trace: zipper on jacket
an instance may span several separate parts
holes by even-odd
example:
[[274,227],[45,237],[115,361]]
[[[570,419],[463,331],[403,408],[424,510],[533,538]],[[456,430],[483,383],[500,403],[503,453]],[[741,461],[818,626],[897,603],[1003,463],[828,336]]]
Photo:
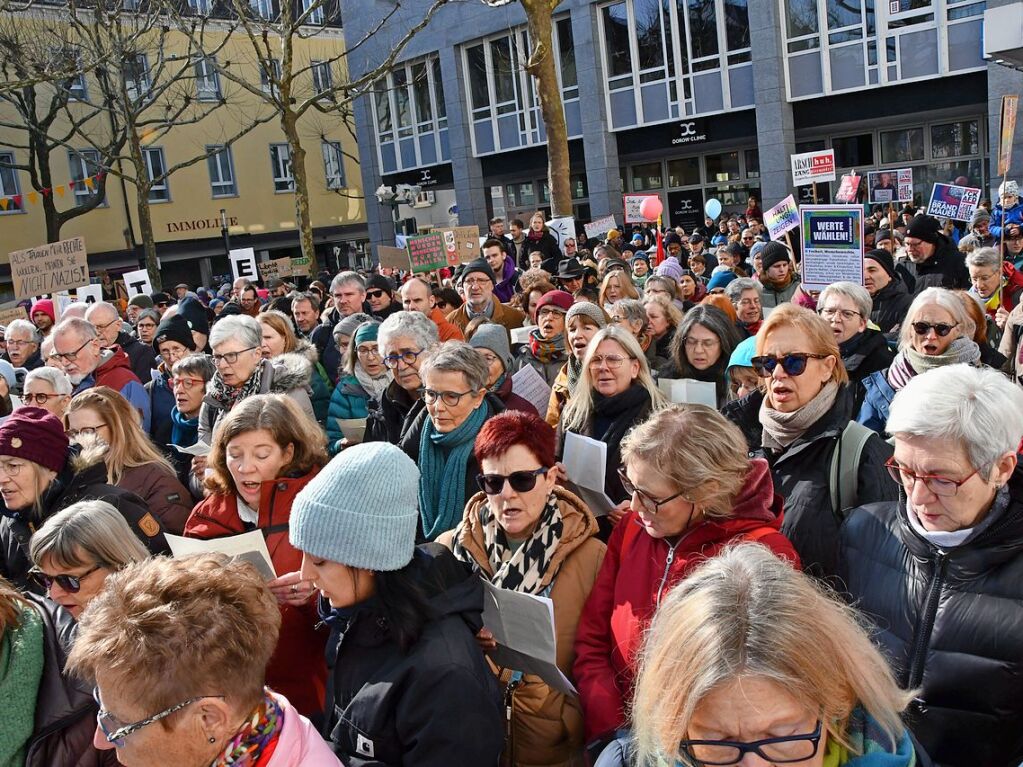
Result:
[[663,575],[657,590],[656,605],[659,609],[663,589],[666,583],[669,573],[670,567],[674,559],[675,551],[682,541],[684,536],[668,549]]
[[927,649],[933,629],[943,584],[948,556],[945,552],[939,551],[935,561],[935,572],[931,579],[920,620],[918,624],[914,643],[907,667],[906,688],[913,689],[918,687],[922,679]]

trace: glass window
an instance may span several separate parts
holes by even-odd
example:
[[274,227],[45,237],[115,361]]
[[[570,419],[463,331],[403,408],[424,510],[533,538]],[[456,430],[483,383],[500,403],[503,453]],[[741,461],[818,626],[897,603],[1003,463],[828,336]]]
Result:
[[168,179],[165,175],[166,167],[162,148],[150,148],[143,148],[143,156],[146,163],[148,179],[152,182],[148,195],[148,202],[165,202],[170,200]]
[[289,192],[294,191],[294,183],[289,144],[270,144],[270,151],[275,192]]
[[668,181],[668,187],[679,187],[683,186],[696,185],[700,183],[700,170],[699,157],[692,157],[675,160],[670,160],[667,165]]
[[588,191],[585,174],[573,174],[570,178],[570,182],[572,199],[577,199],[586,198],[588,195]]
[[17,172],[11,167],[14,163],[14,156],[12,152],[0,152],[0,197],[6,198],[6,206],[0,210],[0,214],[19,212],[24,208],[21,200],[16,202],[13,198],[20,195]]
[[537,202],[535,188],[533,182],[526,182],[522,183],[508,185],[506,189],[508,202],[508,207],[514,209],[535,209]]
[[737,151],[706,155],[705,159],[707,172],[707,178],[709,183],[736,180],[740,178],[739,159]]
[[861,6],[862,0],[827,0],[826,7],[828,28],[833,30],[861,23]]
[[661,189],[663,185],[661,166],[661,162],[656,162],[633,166],[633,191],[644,191]]
[[323,141],[321,146],[324,161],[326,185],[327,189],[332,190],[343,189],[345,185],[344,180],[343,155],[340,142],[330,141]]
[[309,24],[322,25],[325,20],[324,4],[323,0],[302,0],[302,9],[303,13],[308,12],[305,23]]
[[276,95],[282,75],[281,64],[280,59],[268,59],[264,63],[260,70],[261,90],[266,94],[271,95]]
[[221,97],[219,77],[215,62],[211,57],[202,56],[197,59],[195,66],[197,98],[201,101],[218,101]]
[[578,82],[574,51],[572,31],[570,18],[564,18],[557,21],[557,28],[558,42],[561,70],[562,86],[564,90],[577,87]]
[[904,162],[924,159],[923,128],[912,128],[901,130],[880,132],[881,146],[881,159],[884,164]]
[[[377,125],[378,134],[390,134],[392,128],[389,96],[387,90],[377,90],[375,94]],[[388,135],[389,140],[394,138]]]
[[194,13],[202,15],[209,15],[211,4],[210,0],[188,0],[188,4]]
[[695,59],[718,54],[716,0],[679,0],[680,3],[685,2],[688,6],[691,46],[693,58]]
[[760,174],[759,165],[759,149],[749,149],[745,151],[746,174],[748,178],[759,178]]
[[633,5],[639,64],[640,70],[644,70],[664,67],[664,53],[662,40],[660,0],[634,0]]
[[931,150],[932,159],[939,159],[980,154],[980,140],[978,124],[977,120],[971,120],[931,126]]
[[253,12],[259,17],[265,20],[269,20],[275,17],[273,0],[250,0],[250,6]]
[[751,47],[750,39],[747,0],[724,0],[724,16],[728,50],[733,51]]
[[394,85],[397,125],[401,134],[400,129],[411,127],[412,124],[410,110],[410,104],[407,83],[407,76],[406,69],[402,67],[393,71],[392,76]]
[[836,167],[845,168],[853,168],[874,165],[873,144],[873,134],[862,134],[855,136],[832,138],[832,145],[835,155]]
[[626,3],[620,2],[602,8],[604,33],[608,59],[607,63],[609,75],[613,77],[632,74],[632,66],[629,42]]
[[[70,178],[74,183],[74,192],[76,204],[80,205],[87,201],[94,195],[94,191],[90,184],[85,184],[85,179],[93,177],[102,170],[99,151],[92,149],[69,151]],[[108,202],[104,199],[101,205],[105,206]]]
[[133,57],[126,58],[122,66],[122,73],[129,100],[135,101],[145,97],[150,91],[151,87],[150,74],[148,70],[148,60],[146,54],[137,54]]
[[210,180],[213,198],[237,196],[237,189],[235,183],[232,158],[230,148],[220,145],[206,146],[207,155],[207,164]]
[[334,100],[332,71],[329,62],[321,62],[313,61],[310,68],[313,84],[314,93],[318,94],[322,94],[321,98],[329,100]]
[[511,47],[511,39],[507,36],[490,41],[496,100],[498,104],[515,101],[515,91],[514,80],[516,69]]
[[484,49],[483,45],[474,45],[467,50],[470,86],[471,106],[473,110],[488,108],[490,104],[489,91],[487,80],[487,72]]
[[412,83],[417,123],[431,122],[433,118],[430,90],[426,62],[422,61],[412,65]]
[[819,30],[816,0],[786,0],[786,21],[788,38],[793,38],[817,33]]
[[433,74],[433,80],[435,92],[435,97],[438,121],[442,121],[446,119],[446,106],[443,87],[443,81],[441,75],[441,69],[439,57],[434,57],[432,62]]

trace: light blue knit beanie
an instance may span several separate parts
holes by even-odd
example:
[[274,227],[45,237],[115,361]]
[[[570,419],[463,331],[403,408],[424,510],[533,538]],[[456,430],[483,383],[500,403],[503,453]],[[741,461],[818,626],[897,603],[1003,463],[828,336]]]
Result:
[[418,519],[418,488],[420,473],[415,463],[396,446],[381,441],[353,446],[341,452],[297,495],[292,505],[289,538],[294,547],[311,555],[358,568],[381,572],[401,569],[412,560]]

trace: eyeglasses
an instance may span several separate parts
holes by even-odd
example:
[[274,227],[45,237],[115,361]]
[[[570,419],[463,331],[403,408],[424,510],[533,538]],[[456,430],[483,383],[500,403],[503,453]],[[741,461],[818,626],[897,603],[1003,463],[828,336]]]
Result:
[[661,507],[685,494],[681,491],[667,498],[659,500],[653,498],[637,488],[628,477],[624,467],[619,467],[617,471],[620,480],[624,489],[631,496],[637,498],[646,511],[654,515],[658,514]]
[[25,404],[32,405],[34,401],[38,406],[43,407],[51,398],[58,398],[66,395],[54,394],[38,394],[26,393],[21,396]]
[[237,362],[240,354],[258,349],[254,346],[237,351],[220,354],[215,353],[211,355],[214,365],[219,366],[222,364],[233,365]]
[[90,343],[96,339],[88,339],[74,351],[65,353],[54,352],[51,356],[65,361],[66,362],[71,362],[75,360],[80,352]]
[[144,321],[137,323],[136,328],[139,330],[155,330],[158,324],[148,321]]
[[361,357],[373,357],[380,358],[379,350],[377,346],[358,346],[356,350],[357,355]]
[[950,324],[946,323],[913,322],[911,326],[916,335],[925,336],[933,329],[938,337],[945,337],[959,324],[958,322]]
[[172,379],[172,388],[181,388],[185,390],[191,390],[197,386],[204,387],[206,382],[202,379],[186,377],[176,377]]
[[86,572],[79,575],[60,574],[55,576],[49,575],[37,569],[33,569],[30,574],[35,581],[43,588],[48,591],[55,582],[64,591],[70,593],[79,593],[82,581],[87,577],[100,569],[103,565],[97,564]]
[[94,436],[100,429],[105,428],[108,424],[101,424],[91,427],[84,427],[80,429],[68,429],[66,433],[68,438],[73,440],[80,435],[89,436]]
[[541,467],[531,471],[516,471],[508,475],[494,474],[478,474],[476,480],[479,487],[488,495],[497,495],[502,492],[506,481],[510,484],[513,491],[520,493],[532,491],[536,485],[538,477],[548,471],[548,467]]
[[964,484],[975,475],[979,473],[979,469],[976,469],[963,479],[958,481],[938,475],[917,474],[898,464],[893,457],[884,464],[893,479],[904,487],[907,492],[911,492],[917,480],[922,480],[930,492],[936,496],[945,497],[951,497],[956,495],[960,486]]
[[0,461],[0,474],[10,477],[17,477],[25,463],[18,461]]
[[154,715],[111,731],[108,727],[105,720],[113,718],[111,714],[103,708],[100,700],[98,687],[93,689],[93,697],[99,708],[97,712],[97,722],[106,740],[118,748],[123,747],[125,738],[137,731],[205,698],[225,698],[223,694],[197,696],[188,699]]
[[484,360],[488,366],[496,362],[500,362],[500,358],[495,355],[491,353],[486,353],[481,351],[480,355]]
[[471,390],[463,392],[443,391],[438,391],[424,388],[420,390],[422,395],[427,404],[434,404],[439,398],[447,407],[456,407],[463,397],[477,393]]
[[393,369],[398,367],[399,361],[404,363],[408,366],[414,365],[419,356],[423,353],[424,350],[415,351],[407,350],[399,354],[391,354],[383,357],[383,361],[386,367]]
[[817,752],[822,733],[822,723],[819,719],[812,733],[770,738],[749,742],[744,742],[721,740],[681,740],[679,748],[696,764],[712,766],[723,765],[735,765],[743,759],[747,753],[755,753],[762,759],[773,764],[785,764],[802,762],[813,758]]
[[851,310],[834,308],[820,308],[817,313],[826,320],[831,320],[840,316],[842,320],[850,321],[857,317],[863,317],[860,312]]
[[793,352],[780,357],[765,355],[751,358],[751,365],[758,376],[762,378],[771,377],[779,364],[787,375],[795,377],[805,373],[808,359],[825,359],[831,355]]
[[467,287],[478,287],[491,284],[491,280],[487,279],[475,280],[477,279],[466,279],[463,284]]
[[93,324],[97,331],[103,330],[112,325],[120,322],[120,318],[116,317],[112,320],[104,324],[97,324],[93,323]]
[[6,340],[8,347],[17,348],[24,347],[22,346],[36,345],[35,342],[28,340]]
[[599,369],[602,365],[606,365],[610,370],[616,370],[621,368],[627,358],[620,355],[610,354],[612,355],[598,355],[591,358],[588,366],[592,369]]
[[684,345],[688,348],[698,348],[709,349],[719,345],[720,341],[716,338],[704,339],[699,339],[687,336],[684,339]]
[[382,290],[378,289],[368,290],[366,294],[368,299],[377,299],[382,297],[386,293]]

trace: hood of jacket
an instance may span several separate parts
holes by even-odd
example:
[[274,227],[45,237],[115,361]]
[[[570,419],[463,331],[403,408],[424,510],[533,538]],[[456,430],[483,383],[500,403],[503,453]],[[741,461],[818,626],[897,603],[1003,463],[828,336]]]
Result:
[[297,338],[297,342],[295,347],[292,352],[288,353],[302,356],[314,367],[319,361],[319,352],[316,346],[312,342],[305,338]]
[[104,351],[110,352],[110,356],[103,360],[92,373],[92,377],[98,382],[104,377],[117,372],[130,374],[132,378],[135,378],[128,355],[118,345],[114,345]]
[[[262,390],[272,393],[284,393],[296,389],[308,387],[313,365],[304,354],[293,352],[283,354],[269,360],[263,371],[264,383]],[[265,377],[269,372],[269,380],[267,383]]]
[[902,295],[909,295],[909,290],[905,283],[900,277],[896,276],[884,287],[877,291],[877,293],[872,297],[874,302],[881,301],[890,300]]

